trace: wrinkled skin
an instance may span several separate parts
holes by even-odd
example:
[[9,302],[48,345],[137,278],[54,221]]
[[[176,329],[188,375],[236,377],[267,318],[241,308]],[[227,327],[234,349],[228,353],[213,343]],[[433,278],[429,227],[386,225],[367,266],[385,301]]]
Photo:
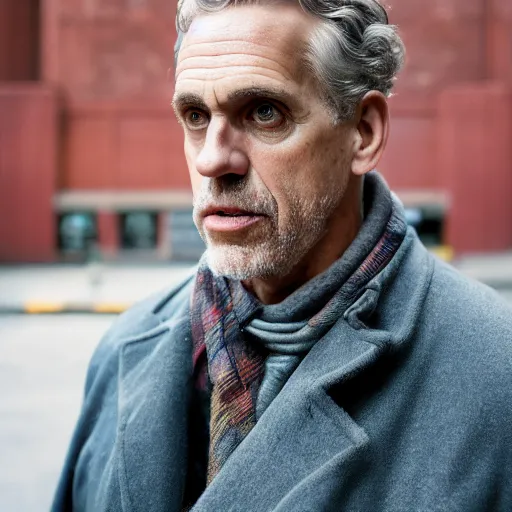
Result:
[[[210,267],[217,273],[240,279],[265,303],[277,302],[306,281],[324,270],[340,256],[356,235],[361,223],[361,176],[372,168],[382,148],[375,146],[375,120],[387,121],[387,110],[373,107],[386,102],[376,93],[363,103],[354,121],[334,124],[333,116],[322,96],[315,78],[304,67],[301,59],[307,42],[319,22],[294,5],[232,7],[221,12],[196,16],[184,39],[177,61],[174,108],[185,134],[185,153],[194,193],[194,220],[206,244]],[[249,213],[254,222],[235,230],[219,229],[205,221],[204,213],[209,205],[229,205]]]

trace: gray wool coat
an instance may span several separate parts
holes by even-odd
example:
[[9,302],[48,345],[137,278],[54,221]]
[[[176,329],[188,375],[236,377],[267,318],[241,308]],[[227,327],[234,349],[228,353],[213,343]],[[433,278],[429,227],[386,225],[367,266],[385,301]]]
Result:
[[[273,402],[195,505],[193,512],[334,511],[394,512],[429,511],[457,512],[512,511],[512,311],[491,289],[463,277],[428,253],[411,230],[390,264],[373,280],[332,329],[312,349]],[[82,412],[73,438],[52,511],[167,512],[180,511],[187,466],[187,416],[192,372],[189,309],[191,278],[176,289],[142,303],[122,315],[98,347],[89,368]]]

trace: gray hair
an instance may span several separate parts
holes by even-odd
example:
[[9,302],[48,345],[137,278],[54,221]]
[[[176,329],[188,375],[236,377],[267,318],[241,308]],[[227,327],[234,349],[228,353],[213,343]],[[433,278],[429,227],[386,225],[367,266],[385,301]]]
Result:
[[[405,48],[395,26],[390,25],[386,11],[377,0],[292,0],[299,3],[304,11],[323,21],[308,43],[304,64],[316,77],[325,100],[334,112],[336,121],[348,120],[354,117],[357,106],[366,93],[373,90],[380,91],[386,96],[390,95],[396,77],[404,62]],[[201,13],[212,13],[235,5],[271,4],[274,0],[180,0],[176,20],[178,36],[175,49],[176,62],[184,35],[188,30],[195,16]]]

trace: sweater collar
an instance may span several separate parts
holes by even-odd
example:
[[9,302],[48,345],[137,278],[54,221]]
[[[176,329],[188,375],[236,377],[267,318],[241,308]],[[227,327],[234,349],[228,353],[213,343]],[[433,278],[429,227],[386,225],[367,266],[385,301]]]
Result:
[[341,257],[322,273],[310,280],[280,303],[271,305],[263,305],[251,294],[244,288],[240,281],[229,280],[235,311],[242,325],[255,317],[267,323],[299,323],[306,322],[327,304],[327,303],[351,276],[355,273],[378,244],[388,224],[394,208],[398,209],[397,216],[403,219],[403,212],[392,195],[385,181],[375,170],[374,171],[365,176],[363,195],[365,213],[363,222],[357,236]]

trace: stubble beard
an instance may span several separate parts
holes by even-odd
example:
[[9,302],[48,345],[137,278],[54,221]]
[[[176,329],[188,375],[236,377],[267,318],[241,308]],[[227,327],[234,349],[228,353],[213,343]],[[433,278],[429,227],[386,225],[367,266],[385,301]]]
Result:
[[[340,182],[323,187],[324,193],[308,200],[294,196],[288,198],[289,211],[286,221],[279,222],[276,202],[267,198],[260,203],[267,209],[267,217],[262,221],[263,225],[257,227],[258,231],[257,236],[231,243],[222,242],[214,239],[204,230],[198,220],[196,211],[206,200],[206,195],[194,205],[194,219],[207,248],[205,254],[208,266],[214,274],[238,280],[280,278],[289,275],[326,234],[329,220],[344,193],[346,182],[340,191]],[[241,205],[239,200],[236,204]]]

